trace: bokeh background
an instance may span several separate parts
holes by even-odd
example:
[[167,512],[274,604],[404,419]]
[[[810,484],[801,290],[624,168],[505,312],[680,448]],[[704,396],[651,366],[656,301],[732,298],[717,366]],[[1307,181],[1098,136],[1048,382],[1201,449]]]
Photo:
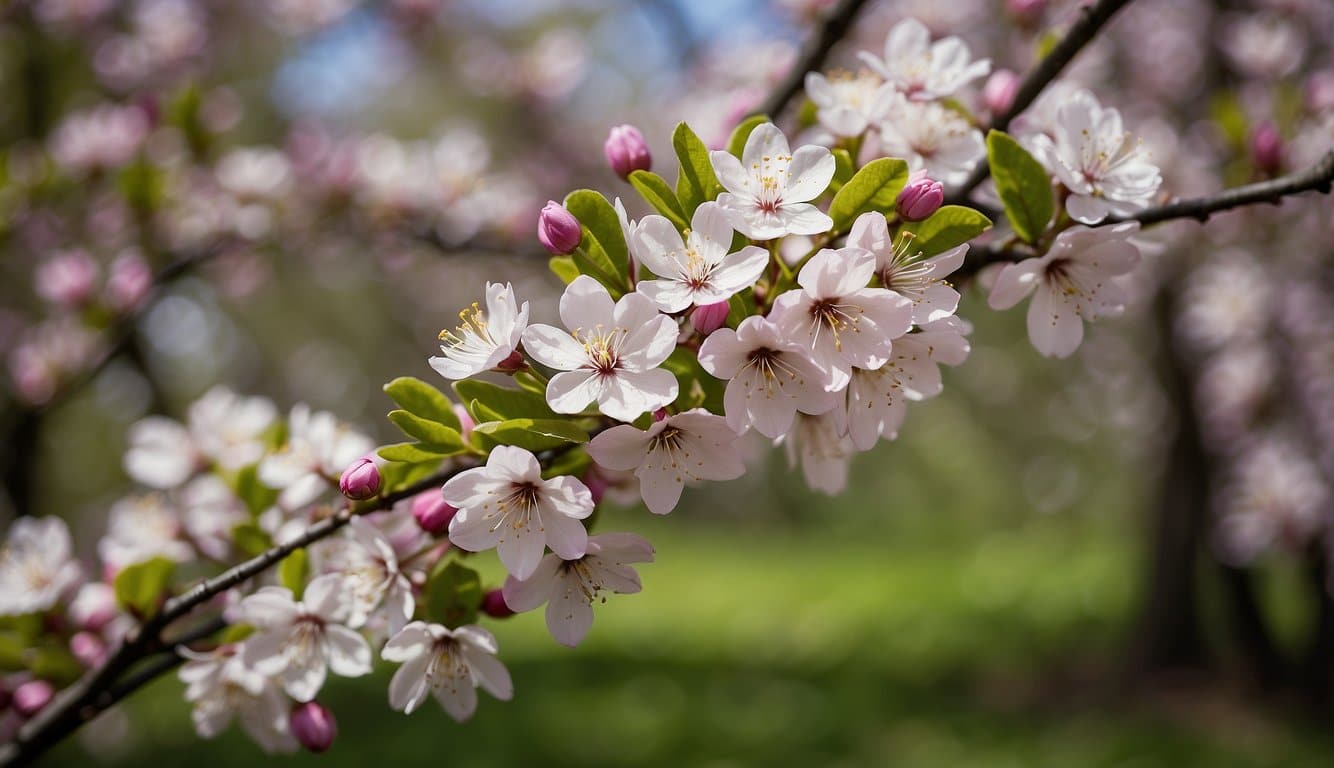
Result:
[[[458,726],[430,705],[408,718],[387,709],[387,669],[369,680],[333,680],[323,701],[339,716],[340,735],[332,753],[268,758],[236,731],[210,743],[195,737],[178,682],[166,678],[47,758],[48,765],[396,764],[503,765],[1324,766],[1334,760],[1328,705],[1334,622],[1324,575],[1334,419],[1329,200],[1309,198],[1152,233],[1128,317],[1097,325],[1075,359],[1047,362],[1026,344],[1022,313],[992,313],[979,286],[969,284],[959,313],[975,325],[971,360],[946,374],[946,394],[912,408],[899,440],[855,459],[848,492],[832,499],[806,490],[780,452],[754,442],[746,478],[693,491],[669,518],[614,506],[607,516],[654,542],[659,560],[643,569],[644,593],[609,599],[585,644],[572,651],[552,642],[537,614],[490,622],[517,685],[514,703],[484,699],[474,721]],[[0,349],[7,358],[4,463],[7,514],[61,514],[90,554],[111,503],[130,487],[119,464],[129,423],[152,412],[176,416],[212,384],[334,411],[388,442],[381,383],[401,374],[428,378],[435,337],[489,280],[507,280],[549,320],[560,288],[534,238],[537,209],[582,185],[630,197],[600,155],[610,125],[636,123],[662,159],[680,119],[715,144],[774,87],[827,3],[816,0],[253,0],[31,0],[0,9]],[[1135,2],[1076,63],[1068,79],[1094,87],[1152,147],[1174,194],[1196,195],[1307,165],[1334,144],[1333,10],[1322,0],[1231,2]],[[904,15],[963,38],[996,66],[1024,72],[1078,10],[1076,2],[885,2],[871,2],[834,60],[847,67]],[[96,267],[99,299],[37,295],[43,265],[74,252]],[[1276,443],[1297,459],[1245,470]],[[1301,461],[1312,470],[1297,481],[1282,473]]]

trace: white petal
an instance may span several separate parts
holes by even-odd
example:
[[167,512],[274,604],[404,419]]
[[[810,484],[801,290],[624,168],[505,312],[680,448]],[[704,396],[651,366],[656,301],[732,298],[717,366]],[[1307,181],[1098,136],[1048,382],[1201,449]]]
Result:
[[997,276],[988,298],[988,304],[993,310],[1004,310],[1013,307],[1032,292],[1035,286],[1039,284],[1042,274],[1046,267],[1046,263],[1043,259],[1033,258],[1014,264],[1006,265]]
[[593,328],[600,324],[611,325],[613,302],[605,287],[595,279],[586,275],[581,275],[567,286],[560,300],[560,315],[565,327],[572,330]]
[[553,638],[562,644],[571,647],[577,646],[586,635],[593,622],[593,610],[576,577],[568,574],[558,580],[550,599],[546,612],[546,621]]
[[1030,339],[1034,347],[1044,356],[1062,358],[1068,357],[1079,347],[1083,336],[1083,323],[1074,305],[1056,294],[1055,290],[1044,286],[1035,292],[1027,313],[1027,323]]
[[[587,445],[587,452],[597,464],[608,469],[623,471],[633,470],[639,466],[646,454],[649,438],[648,434],[631,425],[626,424],[614,427],[595,436]],[[719,333],[715,332],[711,339]]]
[[828,148],[815,145],[806,145],[797,149],[788,168],[788,176],[783,196],[785,203],[807,202],[820,196],[828,187],[834,175],[836,163],[834,157]]
[[559,373],[552,377],[546,391],[547,402],[556,413],[572,414],[581,412],[591,403],[600,398],[605,387],[603,377],[595,371],[585,369]]
[[522,341],[525,351],[537,361],[554,369],[566,371],[577,369],[587,361],[587,355],[582,345],[568,333],[549,325],[535,324],[525,329],[522,336]]
[[427,697],[429,690],[426,674],[430,659],[429,655],[423,654],[409,659],[394,674],[390,682],[388,694],[391,708],[409,714],[417,709]]
[[367,674],[372,670],[372,653],[366,639],[358,632],[338,624],[327,624],[324,629],[328,662],[330,669],[335,674],[346,677],[355,677]]

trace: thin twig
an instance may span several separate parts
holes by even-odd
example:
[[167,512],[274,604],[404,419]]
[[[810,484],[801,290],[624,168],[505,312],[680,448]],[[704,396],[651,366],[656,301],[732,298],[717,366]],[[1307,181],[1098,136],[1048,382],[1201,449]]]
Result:
[[[1127,221],[1136,221],[1146,227],[1174,220],[1189,219],[1205,222],[1215,213],[1259,203],[1280,204],[1285,198],[1307,192],[1329,194],[1334,183],[1334,151],[1330,151],[1317,163],[1306,170],[1289,174],[1270,180],[1227,189],[1215,195],[1175,201],[1159,206],[1147,208],[1128,216],[1113,216],[1091,226],[1100,227]],[[1003,247],[996,245],[972,246],[964,265],[954,275],[960,278],[970,276],[989,264],[1017,261],[1034,256],[1035,252],[1025,246],[1017,247]]]
[[[1009,109],[992,120],[991,128],[1003,131],[1008,127],[1012,119],[1030,106],[1049,84],[1054,81],[1075,56],[1093,39],[1118,10],[1128,4],[1132,0],[1099,0],[1082,9],[1080,18],[1072,25],[1062,40],[1024,78]],[[984,158],[961,185],[949,193],[949,202],[960,203],[990,174],[989,165]]]
[[757,111],[776,119],[803,87],[806,74],[820,69],[836,44],[845,36],[858,12],[866,4],[866,0],[843,0],[825,18],[809,39],[800,58],[777,86],[773,89]]

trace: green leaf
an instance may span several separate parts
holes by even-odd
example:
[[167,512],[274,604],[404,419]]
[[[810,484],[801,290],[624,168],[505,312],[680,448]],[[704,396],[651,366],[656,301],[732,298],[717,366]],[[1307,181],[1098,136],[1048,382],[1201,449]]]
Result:
[[542,470],[542,478],[549,479],[564,475],[576,477],[582,477],[592,463],[592,459],[585,450],[571,450],[562,452],[551,460],[549,465]]
[[728,327],[734,329],[743,321],[756,312],[753,289],[748,288],[728,298],[729,308],[727,323]]
[[233,543],[241,553],[248,557],[254,557],[260,555],[272,546],[272,540],[270,535],[256,524],[252,522],[234,526],[231,531],[231,536]]
[[733,131],[727,143],[727,151],[738,158],[742,156],[746,142],[754,129],[760,125],[771,122],[771,118],[763,114],[756,114],[745,118]]
[[428,619],[452,628],[475,622],[483,597],[483,591],[479,573],[452,559],[441,559],[433,568],[426,582],[425,612]]
[[867,211],[887,212],[894,209],[898,196],[908,181],[910,173],[906,161],[895,158],[879,158],[866,164],[836,193],[830,206],[829,215],[834,221],[834,230],[846,230],[856,217]]
[[445,425],[436,421],[426,419],[404,410],[395,410],[388,413],[388,418],[407,435],[422,442],[445,446],[456,446],[461,450],[463,446],[463,440],[457,428]]
[[438,463],[441,459],[461,453],[466,450],[466,446],[461,441],[455,445],[444,445],[418,442],[412,443],[401,443],[380,447],[377,452],[380,457],[392,462],[424,463],[434,461]]
[[988,160],[1006,215],[1015,231],[1021,238],[1030,243],[1036,242],[1051,222],[1054,211],[1054,201],[1050,177],[1044,167],[1010,136],[1000,131],[993,130],[987,135]]
[[569,255],[581,274],[587,275],[595,279],[606,288],[613,299],[617,299],[625,293],[628,286],[628,275],[622,279],[608,257],[599,245],[593,241],[586,241],[585,246]]
[[835,160],[835,173],[830,188],[837,193],[853,176],[856,171],[854,162],[848,150],[841,148],[832,150]]
[[226,474],[225,477],[236,496],[244,502],[252,516],[257,516],[274,505],[279,495],[279,490],[270,488],[262,483],[258,478],[257,464],[245,467],[233,474]]
[[940,208],[925,221],[905,223],[900,231],[912,233],[915,237],[914,249],[919,251],[926,257],[934,256],[971,240],[992,227],[992,222],[983,214],[971,208],[961,206],[949,205]]
[[585,443],[590,439],[587,431],[571,421],[558,419],[543,419],[517,418],[478,424],[474,429],[474,433],[489,437],[501,444],[517,446],[535,452],[556,448],[573,443]]
[[409,462],[389,461],[381,468],[382,486],[382,493],[386,494],[406,487],[426,478],[439,469],[442,459],[436,455],[431,459],[420,462]]
[[676,188],[676,192],[686,217],[690,217],[701,203],[714,200],[723,190],[714,172],[707,147],[703,142],[685,122],[680,122],[673,133],[673,146],[677,155],[680,165]]
[[129,566],[121,570],[115,577],[113,588],[118,603],[127,610],[140,617],[146,617],[155,613],[165,593],[176,566],[175,562],[163,557],[156,557],[149,560]]
[[645,200],[661,214],[670,220],[678,230],[684,230],[690,226],[686,214],[675,194],[663,178],[649,171],[637,170],[630,174],[629,181]]
[[419,379],[412,377],[399,377],[384,385],[384,392],[404,410],[421,418],[447,426],[458,431],[461,427],[457,414],[454,411],[451,402],[445,394],[435,387]]
[[546,402],[544,395],[532,391],[506,388],[489,382],[469,379],[456,382],[453,387],[462,400],[469,403],[476,402],[486,407],[489,417],[474,415],[479,421],[516,418],[559,418]]
[[309,572],[309,558],[305,548],[301,548],[294,551],[281,561],[278,567],[278,574],[280,584],[290,590],[296,599],[301,599]]
[[513,380],[517,384],[525,391],[542,397],[545,403],[546,383],[529,371],[519,371],[512,376]]
[[589,264],[606,273],[604,280],[594,273],[590,275],[604,282],[608,288],[629,288],[629,250],[615,209],[601,193],[586,189],[580,189],[567,194],[563,205],[581,222],[584,234],[584,246]]
[[664,363],[663,367],[673,373],[678,378],[679,394],[673,405],[679,410],[703,407],[715,413],[722,413],[724,405],[723,401],[726,382],[713,376],[705,371],[699,363],[697,355],[689,349],[677,348]]
[[551,272],[568,285],[581,274],[580,270],[573,257],[566,255],[554,256],[549,260],[548,265]]

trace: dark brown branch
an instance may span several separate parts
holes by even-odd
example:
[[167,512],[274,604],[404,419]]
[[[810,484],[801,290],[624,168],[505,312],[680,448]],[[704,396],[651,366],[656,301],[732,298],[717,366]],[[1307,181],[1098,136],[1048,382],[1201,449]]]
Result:
[[[1007,129],[1012,119],[1030,106],[1050,83],[1054,81],[1079,52],[1094,38],[1115,13],[1132,0],[1099,0],[1082,9],[1080,17],[1070,28],[1063,39],[1025,76],[1008,111],[994,118],[990,127],[1002,131]],[[959,203],[989,176],[990,169],[984,158],[962,184],[948,194],[949,202]]]
[[820,69],[834,47],[847,33],[859,11],[866,4],[866,0],[843,0],[829,13],[808,41],[799,59],[756,111],[776,119],[803,87],[806,74]]
[[[1092,226],[1098,227],[1135,220],[1146,227],[1178,219],[1194,219],[1203,223],[1214,213],[1260,203],[1279,204],[1287,197],[1313,191],[1328,195],[1334,182],[1334,151],[1330,151],[1312,167],[1268,181],[1231,188],[1212,196],[1176,201],[1159,206],[1144,209],[1130,216],[1109,218]],[[1027,246],[984,245],[971,248],[964,266],[954,274],[960,278],[970,276],[991,263],[1018,261],[1037,254]]]

